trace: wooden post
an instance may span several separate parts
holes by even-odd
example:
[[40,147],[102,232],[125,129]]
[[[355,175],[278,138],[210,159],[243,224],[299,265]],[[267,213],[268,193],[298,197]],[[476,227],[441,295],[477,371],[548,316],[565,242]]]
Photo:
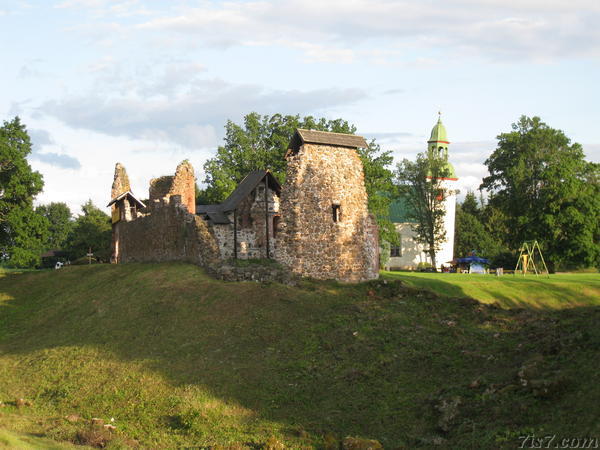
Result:
[[265,221],[266,243],[266,258],[268,259],[270,258],[269,243],[269,221],[268,198],[268,171],[264,178],[265,190],[264,194],[265,208]]
[[238,257],[237,244],[237,209],[234,209],[234,219],[233,217],[234,223],[234,259],[237,259]]

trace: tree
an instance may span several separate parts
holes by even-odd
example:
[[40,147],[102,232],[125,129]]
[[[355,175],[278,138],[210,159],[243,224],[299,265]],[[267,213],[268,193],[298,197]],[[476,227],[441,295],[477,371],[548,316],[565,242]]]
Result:
[[[269,169],[281,184],[285,183],[286,163],[284,156],[296,128],[352,134],[356,131],[356,127],[341,119],[329,120],[324,118],[316,119],[311,116],[304,117],[278,114],[262,116],[254,112],[245,116],[243,127],[229,120],[226,125],[225,144],[218,147],[216,156],[205,163],[204,168],[206,175],[206,189],[198,191],[196,197],[200,202],[211,203],[220,203],[228,196],[249,172],[259,169]],[[393,187],[393,173],[388,168],[392,161],[391,152],[383,152],[373,139],[367,149],[359,149],[359,155],[363,163],[366,189],[369,197],[369,210],[376,216],[380,230],[380,238],[394,241],[396,237],[393,227],[388,218],[389,196],[384,195]]]
[[53,202],[47,205],[41,205],[36,208],[36,212],[47,219],[49,223],[48,238],[46,245],[46,249],[63,249],[72,230],[74,225],[71,212],[69,208],[65,203],[59,202]]
[[111,252],[111,240],[112,230],[110,217],[98,208],[90,200],[82,206],[83,214],[79,215],[75,221],[74,227],[68,240],[69,242],[68,250],[72,258],[76,259],[85,256],[90,248],[96,257],[104,261],[109,261]]
[[448,159],[442,154],[431,152],[426,154],[422,153],[418,154],[415,162],[404,159],[397,167],[396,177],[400,196],[405,196],[411,218],[414,222],[412,228],[415,233],[415,240],[424,246],[424,251],[429,254],[433,267],[437,267],[436,252],[440,250],[442,244],[446,239],[446,233],[444,223],[445,211],[444,202],[448,193],[443,186],[443,178],[449,177]]
[[454,247],[456,255],[465,256],[472,250],[476,250],[480,256],[490,259],[493,265],[502,265],[502,261],[498,261],[498,257],[506,252],[501,239],[497,239],[497,234],[486,225],[491,225],[493,228],[495,222],[492,216],[495,212],[484,206],[479,204],[473,192],[468,192],[462,204],[457,204],[455,228],[455,240]]
[[33,199],[43,188],[43,180],[40,173],[32,170],[26,159],[31,152],[31,142],[25,127],[17,116],[11,122],[5,121],[0,129],[0,256],[8,261],[10,265],[21,267],[31,267],[38,264],[46,237],[48,221],[33,211]]
[[524,240],[538,240],[551,269],[587,266],[598,266],[600,262],[600,245],[598,241],[600,233],[600,190],[598,182],[598,165],[585,161],[582,147],[568,138],[563,131],[551,128],[538,117],[530,118],[523,115],[518,122],[512,125],[512,131],[498,135],[498,147],[486,161],[489,173],[480,186],[492,193],[489,204],[505,214],[507,233],[505,240],[510,249],[517,250]]

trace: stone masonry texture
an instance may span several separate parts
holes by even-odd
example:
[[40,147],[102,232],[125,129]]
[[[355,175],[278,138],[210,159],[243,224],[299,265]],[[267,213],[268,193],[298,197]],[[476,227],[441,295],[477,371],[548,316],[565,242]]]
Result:
[[129,222],[120,222],[116,224],[120,241],[120,257],[119,262],[125,263],[132,262],[147,262],[184,261],[205,266],[217,262],[219,255],[219,249],[204,220],[194,214],[190,214],[178,195],[174,195],[161,202],[155,202],[150,213]]
[[[297,152],[288,155],[286,182],[282,191],[281,206],[282,224],[277,243],[276,259],[295,273],[319,279],[334,279],[351,282],[374,279],[378,278],[377,245],[377,227],[367,208],[367,194],[365,189],[362,163],[355,149],[346,147],[312,144],[305,143]],[[339,211],[338,221],[334,220],[334,206]]]
[[195,214],[196,210],[195,193],[195,176],[193,166],[186,160],[178,165],[174,176],[165,176],[153,179],[150,182],[149,195],[150,203],[174,195],[178,195],[182,197],[182,202],[186,207],[190,214]]

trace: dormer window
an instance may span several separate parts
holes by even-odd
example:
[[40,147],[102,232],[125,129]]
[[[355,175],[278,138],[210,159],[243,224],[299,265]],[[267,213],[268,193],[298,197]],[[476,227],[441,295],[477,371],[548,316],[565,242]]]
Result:
[[340,204],[338,204],[334,203],[333,205],[332,203],[332,211],[333,221],[336,222],[340,222],[341,220],[341,208]]

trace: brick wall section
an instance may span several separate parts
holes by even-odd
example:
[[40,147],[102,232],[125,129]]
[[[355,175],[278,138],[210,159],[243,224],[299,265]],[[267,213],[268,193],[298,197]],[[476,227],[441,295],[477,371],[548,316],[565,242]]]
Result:
[[219,249],[204,220],[197,216],[189,213],[186,206],[182,204],[180,196],[172,196],[168,199],[153,203],[149,214],[129,222],[120,222],[116,224],[120,243],[120,263],[137,262],[185,261],[205,266],[217,262],[219,255]]
[[[377,228],[367,209],[367,194],[365,189],[362,163],[355,149],[337,146],[303,144],[297,153],[288,157],[286,181],[282,191],[281,202],[282,226],[277,242],[276,259],[295,273],[320,279],[335,279],[343,281],[354,282],[377,278]],[[334,222],[332,204],[340,204],[341,220]]]

